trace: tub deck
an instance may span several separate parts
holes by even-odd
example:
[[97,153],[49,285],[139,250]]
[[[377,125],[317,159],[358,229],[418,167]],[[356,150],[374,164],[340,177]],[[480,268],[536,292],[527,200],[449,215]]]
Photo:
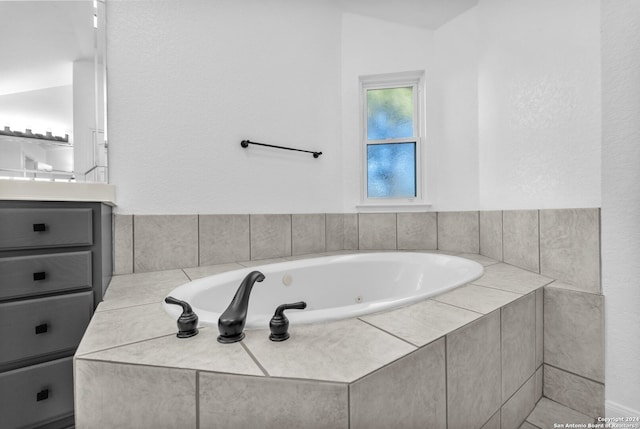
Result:
[[[512,414],[526,417],[542,394],[542,288],[555,280],[476,254],[455,254],[484,264],[486,274],[471,283],[413,305],[336,322],[290,326],[291,339],[278,343],[268,340],[269,330],[247,330],[244,341],[228,345],[218,344],[216,328],[204,327],[195,338],[176,339],[176,322],[162,309],[161,301],[177,285],[202,277],[239,268],[283,261],[282,259],[118,276],[114,277],[103,302],[99,306],[75,355],[76,423],[78,427],[273,427],[292,427],[303,422],[305,427],[386,427],[383,421],[406,422],[406,427],[428,420],[431,427],[481,427],[506,407],[516,407]],[[510,368],[505,353],[510,353],[510,345],[502,342],[512,334],[515,342],[524,341],[527,352],[526,368]],[[475,392],[477,388],[488,390],[488,400],[470,404],[465,391]],[[524,395],[527,401],[511,401]],[[513,353],[523,348],[516,344]]]

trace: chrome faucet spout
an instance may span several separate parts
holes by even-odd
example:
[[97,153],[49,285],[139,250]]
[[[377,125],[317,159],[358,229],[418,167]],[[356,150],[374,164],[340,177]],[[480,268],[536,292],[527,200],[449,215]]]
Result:
[[241,341],[245,335],[243,331],[246,320],[248,306],[251,290],[256,282],[262,282],[265,278],[264,274],[258,271],[252,271],[244,278],[230,304],[220,317],[218,321],[218,328],[220,334],[217,339],[220,343],[231,343]]

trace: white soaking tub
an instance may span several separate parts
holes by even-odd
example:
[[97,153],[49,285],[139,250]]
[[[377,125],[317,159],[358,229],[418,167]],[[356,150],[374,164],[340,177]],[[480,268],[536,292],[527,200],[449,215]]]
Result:
[[[477,279],[484,273],[483,267],[474,261],[442,254],[395,252],[391,253],[363,253],[323,257],[263,265],[219,274],[196,280],[176,288],[169,295],[189,303],[199,318],[200,325],[217,326],[218,319],[228,306],[245,276],[252,271],[261,271],[265,277],[264,282],[255,283],[250,296],[246,325],[248,329],[267,328],[277,306],[304,300],[307,304],[306,310],[287,310],[286,315],[292,325],[338,320],[390,309],[417,302]],[[181,312],[180,306],[165,304],[164,308],[172,317],[177,318]]]

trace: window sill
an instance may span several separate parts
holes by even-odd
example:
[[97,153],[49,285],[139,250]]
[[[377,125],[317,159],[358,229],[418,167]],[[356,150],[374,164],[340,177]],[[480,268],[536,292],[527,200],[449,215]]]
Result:
[[357,212],[380,212],[378,213],[387,212],[420,212],[427,211],[432,207],[431,203],[365,203],[355,205]]

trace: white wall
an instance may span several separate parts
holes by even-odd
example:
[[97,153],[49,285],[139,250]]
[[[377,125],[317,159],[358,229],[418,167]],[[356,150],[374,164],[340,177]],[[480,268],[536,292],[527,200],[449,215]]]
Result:
[[568,0],[560,2],[549,0],[480,0],[479,4],[436,30],[434,34],[434,88],[430,113],[430,144],[434,159],[431,197],[434,210],[506,209],[600,207],[600,154],[601,146],[599,1]]
[[602,0],[602,131],[602,282],[605,295],[606,323],[606,403],[608,416],[640,416],[640,313],[640,195],[640,81],[640,3],[636,0]]
[[[358,76],[412,70],[427,71],[427,143],[424,155],[426,193],[433,210],[446,210],[590,207],[600,206],[599,1],[481,0],[478,6],[434,31],[341,12],[328,2],[248,1],[240,4],[199,0],[185,4],[174,2],[114,2],[108,9],[109,98],[111,182],[117,185],[119,213],[151,213],[308,212],[354,211],[361,198]],[[322,158],[252,147],[244,150],[238,146],[242,138],[324,151]]]
[[[361,202],[361,153],[360,130],[361,126],[359,80],[359,76],[399,72],[424,70],[426,75],[426,98],[431,97],[432,89],[429,84],[432,73],[433,43],[433,32],[422,28],[407,26],[364,16],[346,13],[342,17],[342,49],[341,53],[342,87],[342,153],[343,161],[344,211],[351,212],[355,211],[355,206]],[[429,149],[423,152],[427,171],[431,173],[430,167],[431,163]],[[427,198],[432,193],[428,176],[425,180],[427,187]]]
[[484,209],[505,209],[599,207],[601,202],[600,187],[600,140],[601,136],[600,81],[600,13],[598,0],[479,0],[478,11],[480,33],[478,64],[479,118],[479,155],[480,207]]
[[429,130],[431,154],[436,162],[429,164],[432,170],[430,178],[433,183],[431,197],[434,210],[477,210],[479,205],[478,136],[478,71],[477,67],[478,47],[478,25],[477,8],[472,8],[437,29],[434,34],[434,77],[433,90],[429,105],[430,125]]
[[[331,2],[299,2],[283,0],[230,2],[195,0],[188,2],[160,1],[110,2],[107,9],[110,170],[111,182],[116,185],[119,213],[283,213],[340,211],[342,204],[340,33],[341,29],[340,13]],[[239,142],[244,139],[321,151],[323,155],[315,160],[311,155],[254,147],[242,149]]]

